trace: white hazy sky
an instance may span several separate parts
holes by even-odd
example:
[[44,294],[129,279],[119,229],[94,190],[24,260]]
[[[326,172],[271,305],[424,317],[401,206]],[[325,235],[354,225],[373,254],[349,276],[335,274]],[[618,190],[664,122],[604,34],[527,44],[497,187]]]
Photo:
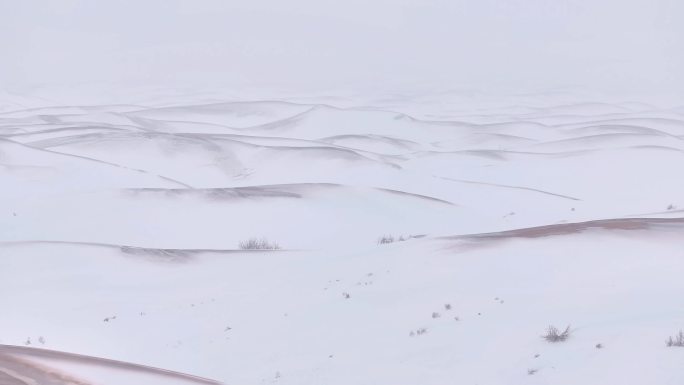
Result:
[[95,82],[126,84],[154,83],[171,85],[204,82],[297,86],[377,85],[386,87],[436,83],[444,87],[507,88],[548,88],[570,85],[612,89],[682,89],[684,85],[684,0],[202,0],[0,0],[0,85],[9,88],[57,84],[65,85]]

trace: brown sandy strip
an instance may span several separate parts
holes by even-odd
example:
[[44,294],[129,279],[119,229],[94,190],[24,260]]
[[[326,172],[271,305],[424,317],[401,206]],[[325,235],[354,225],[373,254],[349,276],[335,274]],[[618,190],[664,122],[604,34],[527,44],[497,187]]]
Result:
[[0,385],[91,385],[89,382],[81,380],[54,369],[47,366],[38,364],[9,354],[0,353]]
[[684,230],[684,218],[622,218],[616,219],[595,220],[583,222],[555,224],[497,232],[440,237],[437,239],[458,240],[500,239],[513,238],[536,238],[561,235],[577,234],[592,229],[621,230],[629,231],[632,230],[647,230],[656,227],[663,227],[677,225]]
[[89,383],[72,377],[50,368],[39,365],[17,357],[18,356],[63,360],[83,364],[90,364],[104,367],[138,372],[144,374],[158,375],[199,384],[220,385],[218,381],[158,368],[108,359],[51,350],[9,345],[0,345],[0,385],[89,385]]

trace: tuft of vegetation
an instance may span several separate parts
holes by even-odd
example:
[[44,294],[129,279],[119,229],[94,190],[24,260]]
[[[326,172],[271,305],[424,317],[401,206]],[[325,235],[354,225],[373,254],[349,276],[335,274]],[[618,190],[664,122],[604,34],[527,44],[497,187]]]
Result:
[[419,238],[419,236],[410,235],[408,236],[404,236],[402,235],[397,238],[392,235],[384,235],[379,238],[378,239],[377,243],[380,245],[386,244],[390,244],[396,242],[401,242],[409,240],[413,238]]
[[282,249],[278,243],[269,241],[265,238],[251,238],[245,241],[241,241],[239,244],[239,248],[243,250],[275,250]]
[[378,239],[377,243],[380,245],[393,243],[395,242],[395,238],[391,235],[383,235],[382,237],[378,238]]
[[680,330],[674,337],[670,336],[666,342],[666,346],[669,347],[684,347],[684,333]]
[[546,334],[542,336],[546,341],[554,343],[566,341],[570,336],[571,333],[569,324],[562,333],[558,328],[552,325],[548,327]]

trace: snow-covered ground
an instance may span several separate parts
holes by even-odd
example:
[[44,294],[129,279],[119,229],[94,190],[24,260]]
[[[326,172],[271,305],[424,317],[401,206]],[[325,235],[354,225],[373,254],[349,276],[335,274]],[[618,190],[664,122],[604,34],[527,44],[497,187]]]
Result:
[[[473,96],[444,93],[382,97],[281,96],[248,98],[209,94],[166,97],[154,95],[97,105],[53,105],[46,101],[3,94],[0,102],[0,344],[32,347],[157,367],[232,384],[350,385],[355,384],[682,384],[684,349],[665,346],[666,339],[684,327],[684,305],[677,296],[684,291],[684,182],[679,173],[684,160],[684,107],[541,95],[467,104]],[[48,373],[41,384],[105,384],[200,383],[204,380],[87,358],[0,347],[0,383],[17,377],[17,361],[64,373],[62,379]],[[263,237],[282,246],[274,251],[239,250],[240,241]],[[541,337],[551,325],[572,331],[565,342],[550,343]],[[377,244],[382,236],[394,237],[395,243]]]

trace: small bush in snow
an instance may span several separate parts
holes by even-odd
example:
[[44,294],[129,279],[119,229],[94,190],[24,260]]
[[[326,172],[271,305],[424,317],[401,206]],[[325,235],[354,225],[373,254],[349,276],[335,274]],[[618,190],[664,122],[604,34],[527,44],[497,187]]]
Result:
[[561,333],[556,327],[552,325],[548,327],[546,334],[542,336],[546,341],[554,343],[558,342],[562,342],[568,339],[571,333],[570,326],[567,326],[565,330]]
[[439,318],[441,317],[440,313],[436,312],[433,312],[432,314],[432,318],[434,319]]
[[406,236],[401,235],[397,238],[396,238],[392,235],[383,235],[382,237],[378,238],[378,239],[377,243],[380,245],[384,244],[388,244],[396,242],[401,242],[409,240],[417,237],[412,235]]
[[666,342],[666,346],[671,347],[684,347],[684,333],[680,330],[678,334],[673,337],[671,335]]
[[240,249],[245,250],[276,250],[281,248],[278,243],[268,241],[266,238],[251,238],[245,241],[241,241],[239,244]]
[[391,235],[384,235],[378,239],[378,244],[382,245],[383,244],[389,244],[395,242],[395,238]]

